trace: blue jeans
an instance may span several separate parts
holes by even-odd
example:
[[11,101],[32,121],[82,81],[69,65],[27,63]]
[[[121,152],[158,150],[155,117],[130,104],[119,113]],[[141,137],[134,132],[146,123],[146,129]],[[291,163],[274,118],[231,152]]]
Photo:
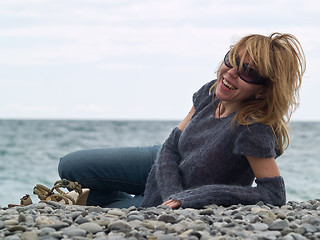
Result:
[[81,150],[70,153],[60,159],[58,170],[60,177],[80,183],[83,188],[90,188],[90,193],[86,204],[104,207],[113,207],[124,208],[132,206],[138,207],[142,204],[144,190],[148,175],[162,145],[155,145],[149,147],[105,148],[85,150]]

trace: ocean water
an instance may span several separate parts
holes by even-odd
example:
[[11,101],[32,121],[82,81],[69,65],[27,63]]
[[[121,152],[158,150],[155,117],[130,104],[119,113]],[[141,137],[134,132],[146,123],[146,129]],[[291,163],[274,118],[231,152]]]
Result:
[[[37,197],[32,194],[33,188],[38,183],[51,187],[58,178],[57,169],[59,158],[70,152],[82,149],[105,147],[145,146],[163,143],[173,127],[177,125],[177,121],[93,121],[41,120],[0,120],[0,205],[4,207],[9,203],[19,203],[22,195],[29,194],[34,202],[38,201]],[[284,154],[277,160],[282,175],[285,179],[287,191],[287,200],[301,201],[320,198],[320,169],[319,160],[320,132],[320,122],[291,122],[291,137],[290,146]]]

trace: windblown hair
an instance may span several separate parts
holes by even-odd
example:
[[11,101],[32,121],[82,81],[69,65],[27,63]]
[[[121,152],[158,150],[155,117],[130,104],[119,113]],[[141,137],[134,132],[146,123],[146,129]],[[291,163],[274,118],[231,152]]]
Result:
[[[263,78],[267,79],[265,97],[261,99],[256,99],[252,98],[243,102],[236,113],[235,118],[239,124],[248,125],[254,122],[263,123],[270,126],[278,140],[279,145],[279,149],[281,153],[288,147],[289,143],[288,127],[287,125],[293,112],[299,106],[299,91],[306,65],[305,56],[300,43],[295,36],[288,34],[273,33],[269,36],[265,36],[256,34],[247,36],[241,39],[237,44],[233,46],[230,52],[230,61],[233,66],[237,66],[236,61],[240,51],[242,56],[239,60],[241,69],[245,56],[249,56],[251,60],[249,63]],[[216,86],[213,86],[214,91]]]

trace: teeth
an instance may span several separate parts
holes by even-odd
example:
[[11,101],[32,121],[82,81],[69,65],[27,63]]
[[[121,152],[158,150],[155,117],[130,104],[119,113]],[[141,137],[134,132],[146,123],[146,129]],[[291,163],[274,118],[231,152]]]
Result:
[[224,78],[222,81],[223,85],[232,90],[235,90],[236,88],[225,80]]

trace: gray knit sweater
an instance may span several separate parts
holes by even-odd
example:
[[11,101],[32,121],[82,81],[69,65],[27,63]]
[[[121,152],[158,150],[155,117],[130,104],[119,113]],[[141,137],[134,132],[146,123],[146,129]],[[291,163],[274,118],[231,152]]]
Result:
[[231,125],[235,112],[224,118],[218,119],[214,117],[215,110],[218,104],[218,99],[212,101],[212,95],[208,94],[214,80],[205,85],[193,95],[193,103],[196,110],[187,127],[182,131],[175,127],[163,145],[152,168],[147,181],[142,207],[156,206],[169,199],[181,200],[183,207],[201,208],[206,205],[215,204],[227,206],[234,204],[254,204],[260,201],[275,205],[282,205],[286,202],[284,181],[281,177],[256,179],[256,187],[251,187],[255,177],[245,156],[251,156],[264,158],[271,157],[278,157],[274,135],[268,126],[255,123],[245,126],[239,124]]

